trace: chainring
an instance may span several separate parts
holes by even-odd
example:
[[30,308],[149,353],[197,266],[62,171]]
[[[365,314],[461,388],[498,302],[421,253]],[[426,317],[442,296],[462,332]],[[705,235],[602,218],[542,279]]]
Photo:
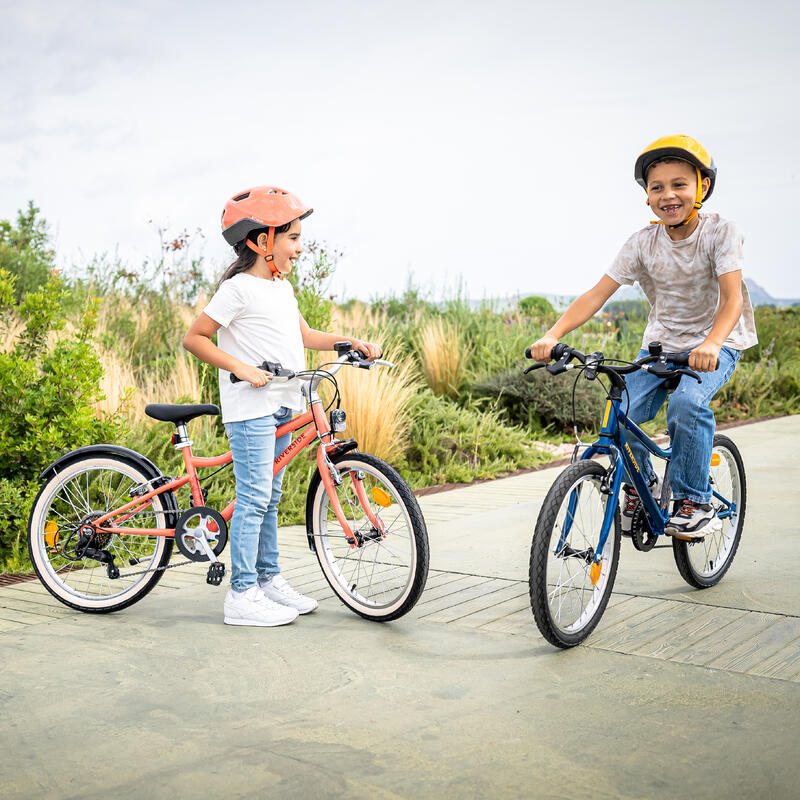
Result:
[[198,506],[187,510],[180,517],[175,527],[175,542],[179,550],[186,558],[196,562],[204,562],[209,560],[204,549],[200,545],[198,540],[201,536],[205,538],[216,556],[222,553],[228,541],[228,530],[226,522],[219,512],[212,508],[203,506]]
[[657,535],[651,532],[644,508],[641,502],[637,503],[632,519],[630,535],[635,548],[640,551],[647,552],[653,549],[658,539]]

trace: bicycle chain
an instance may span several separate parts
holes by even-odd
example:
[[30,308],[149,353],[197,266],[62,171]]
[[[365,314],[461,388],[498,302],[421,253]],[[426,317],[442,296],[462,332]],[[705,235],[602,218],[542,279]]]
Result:
[[121,574],[120,573],[119,578],[126,578],[146,574],[150,572],[163,571],[193,563],[191,560],[187,560],[180,562],[151,569],[142,570],[137,572]]

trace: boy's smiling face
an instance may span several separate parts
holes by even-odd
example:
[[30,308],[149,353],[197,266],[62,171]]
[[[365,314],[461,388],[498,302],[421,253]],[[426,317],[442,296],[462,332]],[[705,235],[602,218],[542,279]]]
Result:
[[[675,161],[655,163],[647,173],[647,190],[649,205],[661,221],[669,225],[678,225],[685,221],[694,208],[697,191],[697,170],[687,162]],[[703,196],[707,192],[711,181],[707,178],[703,178]]]

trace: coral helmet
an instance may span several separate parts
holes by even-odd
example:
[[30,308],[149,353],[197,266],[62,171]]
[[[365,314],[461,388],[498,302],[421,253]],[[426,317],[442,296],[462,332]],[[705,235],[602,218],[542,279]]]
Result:
[[[697,192],[694,210],[685,221],[676,227],[687,224],[698,212],[703,202],[711,196],[715,185],[717,169],[713,159],[708,152],[698,141],[686,135],[670,135],[656,140],[646,147],[636,160],[634,174],[637,182],[647,191],[647,173],[651,166],[662,159],[673,158],[687,162],[697,170]],[[702,191],[702,177],[710,178],[709,188],[704,198]]]
[[[303,204],[296,195],[273,186],[257,186],[239,193],[228,200],[222,212],[222,235],[230,245],[235,246],[243,242],[256,253],[265,257],[273,273],[281,276],[274,266],[272,253],[275,233],[275,228],[285,225],[296,219],[303,219],[312,213],[313,209]],[[266,228],[268,236],[267,249],[263,250],[246,238],[252,231]]]

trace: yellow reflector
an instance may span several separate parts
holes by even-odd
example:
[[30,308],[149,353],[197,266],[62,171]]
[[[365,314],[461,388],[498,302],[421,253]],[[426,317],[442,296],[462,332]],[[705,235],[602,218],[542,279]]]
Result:
[[46,545],[51,548],[54,548],[58,539],[58,526],[56,522],[52,521],[48,521],[45,525],[45,535],[44,537]]
[[713,453],[711,457],[710,465],[713,466],[718,466],[721,462],[721,457],[719,453]]
[[386,491],[379,487],[374,487],[371,491],[372,496],[376,503],[383,507],[389,507],[392,501],[390,495]]
[[590,577],[592,585],[596,586],[601,574],[602,570],[602,565],[595,562],[591,564],[590,573]]

